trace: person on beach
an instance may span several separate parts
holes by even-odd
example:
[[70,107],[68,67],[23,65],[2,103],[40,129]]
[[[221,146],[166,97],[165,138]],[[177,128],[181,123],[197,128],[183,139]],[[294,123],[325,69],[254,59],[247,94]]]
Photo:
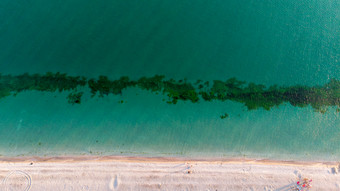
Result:
[[300,191],[308,191],[311,187],[312,189],[311,181],[312,183],[312,179],[304,178],[302,179],[304,180],[301,180],[297,181],[297,184],[295,190]]

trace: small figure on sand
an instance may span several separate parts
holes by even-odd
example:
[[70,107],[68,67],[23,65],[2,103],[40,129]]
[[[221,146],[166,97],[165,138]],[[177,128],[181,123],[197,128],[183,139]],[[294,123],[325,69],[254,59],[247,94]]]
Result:
[[191,167],[193,166],[188,163],[186,163],[187,166],[186,170],[187,174],[192,174],[193,172],[191,168],[193,168]]
[[296,182],[296,186],[292,189],[294,190],[299,191],[308,191],[312,188],[311,181],[312,183],[312,179],[306,178],[302,178],[304,179],[301,179]]

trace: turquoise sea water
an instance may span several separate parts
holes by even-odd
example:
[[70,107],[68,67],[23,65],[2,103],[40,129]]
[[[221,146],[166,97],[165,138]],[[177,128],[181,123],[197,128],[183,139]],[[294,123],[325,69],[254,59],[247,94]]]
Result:
[[[224,80],[233,77],[250,82],[272,85],[321,85],[327,83],[331,78],[340,79],[340,2],[335,0],[294,1],[280,0],[275,1],[237,0],[222,1],[156,0],[104,0],[99,2],[74,0],[69,2],[34,0],[27,1],[1,0],[0,5],[0,73],[7,74],[58,72],[89,77],[108,76],[111,80],[126,75],[132,79],[159,74],[176,79],[186,79],[193,82],[197,80]],[[311,107],[303,108],[294,107],[288,104],[266,111],[262,109],[250,111],[240,103],[215,101],[194,103],[186,102],[170,105],[161,100],[165,97],[135,88],[123,90],[123,95],[91,98],[87,89],[81,105],[70,105],[65,99],[68,93],[51,93],[31,91],[0,99],[0,155],[11,155],[115,154],[173,156],[251,157],[276,159],[335,160],[340,159],[340,114],[332,107],[324,114],[314,112]],[[227,119],[219,119],[226,112],[230,115]],[[117,102],[124,100],[123,105]]]

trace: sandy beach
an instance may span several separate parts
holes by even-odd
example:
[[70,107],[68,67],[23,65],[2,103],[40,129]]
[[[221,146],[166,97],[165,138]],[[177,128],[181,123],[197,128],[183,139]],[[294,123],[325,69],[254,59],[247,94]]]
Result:
[[55,191],[60,190],[212,190],[275,190],[279,191],[288,190],[292,190],[298,180],[302,178],[307,178],[312,179],[312,190],[340,190],[340,183],[339,164],[335,162],[324,163],[312,162],[274,161],[263,160],[241,159],[229,159],[221,160],[213,159],[205,160],[201,159],[163,158],[129,157],[118,156],[104,157],[82,157],[44,157],[0,158],[0,191],[15,190],[51,190]]

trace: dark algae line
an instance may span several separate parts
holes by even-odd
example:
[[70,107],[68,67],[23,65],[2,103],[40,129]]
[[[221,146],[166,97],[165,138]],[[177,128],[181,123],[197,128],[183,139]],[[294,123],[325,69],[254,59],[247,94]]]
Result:
[[[130,80],[126,75],[116,80],[111,80],[105,76],[101,76],[97,79],[88,79],[82,76],[73,77],[66,74],[48,72],[45,75],[37,74],[32,75],[27,73],[15,76],[11,75],[0,75],[0,98],[4,98],[11,95],[15,95],[23,91],[33,90],[51,92],[60,91],[72,91],[67,97],[69,104],[80,104],[83,93],[78,91],[78,87],[83,87],[88,86],[91,91],[92,97],[96,96],[103,97],[110,94],[117,95],[121,94],[124,89],[131,87],[136,87],[156,93],[162,93],[168,97],[165,101],[170,104],[175,104],[179,101],[190,101],[195,104],[201,100],[208,101],[216,100],[223,101],[229,100],[242,103],[250,110],[262,108],[267,110],[285,103],[289,103],[293,106],[300,107],[304,107],[311,105],[315,111],[324,113],[331,106],[336,106],[339,113],[340,109],[340,81],[336,79],[331,79],[328,83],[321,86],[305,86],[299,85],[286,87],[274,85],[269,87],[260,84],[248,83],[232,78],[225,81],[214,80],[211,85],[209,81],[198,80],[194,83],[187,82],[186,79],[177,81],[173,79],[165,79],[165,76],[160,75],[156,75],[152,77],[142,77],[136,81]],[[229,114],[225,114],[220,118],[227,118]]]

